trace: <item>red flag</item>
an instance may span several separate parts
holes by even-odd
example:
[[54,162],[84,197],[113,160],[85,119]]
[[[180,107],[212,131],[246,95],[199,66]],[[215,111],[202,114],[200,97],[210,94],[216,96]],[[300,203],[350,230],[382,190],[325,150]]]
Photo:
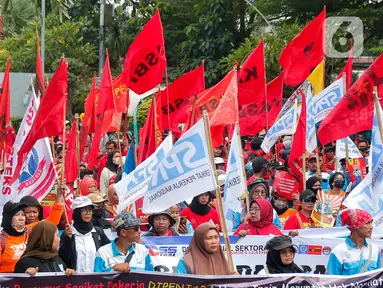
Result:
[[65,177],[66,183],[70,183],[75,181],[78,177],[79,169],[79,164],[77,160],[76,146],[77,136],[77,123],[78,119],[76,119],[73,123],[71,131],[68,138],[67,144],[67,148],[65,156]]
[[103,73],[100,87],[99,91],[99,95],[97,105],[97,110],[96,114],[98,115],[108,110],[114,110],[115,108],[114,103],[114,99],[112,85],[112,78],[109,61],[109,56],[107,50],[106,53],[106,61],[105,61]]
[[162,81],[164,70],[166,66],[165,46],[164,45],[163,30],[159,12],[158,9],[151,19],[146,24],[141,32],[130,46],[125,58],[124,73],[125,82],[131,90],[138,94],[142,94],[147,91],[153,88]]
[[9,58],[7,64],[5,71],[0,93],[0,132],[5,139],[5,137],[7,124],[10,122],[10,79],[9,77],[11,64]]
[[[139,145],[137,148],[137,164],[141,163],[151,155],[155,152],[157,146],[156,143],[155,128],[154,117],[154,113],[153,102],[152,103],[147,114],[147,118],[143,127],[139,143]],[[155,98],[153,101],[156,101]]]
[[290,86],[297,86],[309,76],[312,69],[316,67],[321,62],[325,55],[323,49],[323,43],[325,36],[325,30],[324,28],[326,16],[326,9],[325,9],[312,21],[292,40],[288,44],[281,53],[279,60],[280,65],[283,67],[284,73],[284,82]]
[[283,88],[283,71],[280,75],[267,84],[267,98],[257,98],[258,101],[250,104],[244,105],[240,111],[239,115],[240,119],[240,126],[241,136],[250,135],[256,135],[263,130],[267,125],[269,129],[274,123],[280,111],[282,106]]
[[[170,129],[179,124],[187,122],[187,110],[192,105],[194,97],[205,89],[204,72],[204,65],[202,62],[202,65],[195,69],[183,75],[170,84],[167,89],[159,93],[157,97],[157,113],[159,117],[160,126],[161,130]],[[170,119],[170,128],[168,122],[168,114]],[[168,98],[169,100],[169,108],[167,102]]]
[[304,95],[302,95],[302,103],[301,107],[302,107],[300,116],[299,120],[294,137],[288,163],[292,173],[300,177],[300,181],[299,182],[301,186],[301,190],[302,192],[303,183],[304,179],[302,166],[303,167],[302,155],[306,154],[306,121],[307,123],[306,116],[306,99]]
[[210,122],[210,126],[220,126],[232,124],[238,122],[238,99],[237,101],[238,93],[237,73],[234,69],[231,79],[230,83],[221,99],[219,104],[216,110],[211,117]]
[[18,153],[18,161],[13,178],[11,181],[12,184],[19,176],[20,171],[25,158],[37,140],[47,137],[61,135],[64,127],[64,108],[67,104],[68,78],[68,66],[66,60],[62,59],[45,92],[45,95],[42,99],[34,121],[29,133],[20,149]]
[[264,39],[260,43],[253,51],[248,57],[240,69],[238,73],[238,106],[241,107],[244,105],[252,103],[257,102],[258,99],[265,99],[266,95],[265,71],[264,50]]
[[86,99],[85,98],[84,108],[85,112],[84,113],[84,117],[81,125],[79,134],[80,152],[80,159],[84,153],[88,135],[96,131],[95,128],[96,123],[95,104],[96,82],[96,75],[94,75],[92,82],[90,91]]
[[42,64],[40,53],[40,46],[39,39],[37,31],[36,32],[36,40],[37,44],[36,53],[36,90],[40,92],[40,96],[44,96],[45,89],[45,85],[43,73]]
[[374,86],[378,86],[383,84],[383,54],[381,54],[374,62],[352,86],[324,120],[322,122],[318,131],[318,135],[320,142],[324,145],[330,142],[343,138],[361,131],[370,130],[372,126],[373,111],[374,107],[373,90]]
[[349,53],[349,57],[344,67],[337,77],[337,80],[343,77],[343,74],[345,74],[346,78],[346,91],[351,87],[352,83],[352,48],[351,48]]
[[109,110],[104,112],[104,115],[101,128],[102,134],[104,134],[108,132],[117,132],[119,127],[121,126],[121,122],[122,114],[121,112],[117,112],[116,114],[115,110]]
[[[96,124],[96,131],[93,138],[91,142],[91,148],[90,146],[88,165],[89,163],[89,169],[93,169],[95,167],[100,150],[100,142],[102,134],[101,124],[103,119],[103,115],[102,114],[98,116]],[[101,173],[101,171],[98,172]]]

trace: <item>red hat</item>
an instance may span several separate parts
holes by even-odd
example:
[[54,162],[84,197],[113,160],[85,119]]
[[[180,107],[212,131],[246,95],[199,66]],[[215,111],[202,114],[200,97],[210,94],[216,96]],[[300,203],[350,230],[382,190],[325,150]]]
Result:
[[316,154],[315,153],[311,153],[307,158],[307,161],[309,161],[313,159],[316,159]]
[[367,212],[365,210],[359,209],[349,209],[342,212],[340,217],[342,221],[343,226],[347,225],[349,230],[353,231],[359,228],[365,224],[373,220],[372,216]]

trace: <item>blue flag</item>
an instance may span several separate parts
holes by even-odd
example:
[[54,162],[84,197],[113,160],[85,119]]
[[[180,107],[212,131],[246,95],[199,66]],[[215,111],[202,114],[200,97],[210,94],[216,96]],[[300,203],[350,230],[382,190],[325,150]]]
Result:
[[127,156],[126,155],[125,161],[123,173],[124,175],[128,175],[130,173],[136,168],[135,151],[135,147],[134,142],[132,142],[129,148]]

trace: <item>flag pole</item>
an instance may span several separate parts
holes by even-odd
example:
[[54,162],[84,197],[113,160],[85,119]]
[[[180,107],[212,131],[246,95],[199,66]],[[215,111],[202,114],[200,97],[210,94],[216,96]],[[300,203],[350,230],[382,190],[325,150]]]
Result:
[[65,129],[66,115],[66,106],[67,102],[65,101],[64,100],[63,111],[63,153],[62,170],[61,168],[62,176],[62,181],[65,182],[65,166],[66,148],[66,133]]
[[303,177],[303,190],[306,190],[306,151],[302,156],[302,161]]
[[383,129],[381,117],[380,112],[379,105],[380,105],[378,97],[378,93],[377,86],[374,86],[374,92],[375,110],[377,115],[378,123],[380,134],[381,140],[383,144]]
[[[167,118],[169,130],[171,130],[171,126],[170,115],[170,104],[169,95],[169,91],[168,86],[169,88],[168,73],[168,68],[166,63],[165,67],[166,81],[166,87],[167,107]],[[160,89],[160,86],[159,87]],[[160,91],[159,92],[160,94]]]
[[[242,172],[242,176],[244,183],[247,183],[247,179],[245,173],[244,157],[243,156],[242,144],[240,140],[240,127],[238,121],[237,123],[236,121],[235,126],[237,130],[237,135],[239,150],[241,162]],[[246,206],[248,212],[250,209],[250,205],[249,192],[246,188],[244,192],[246,196]]]
[[[113,83],[112,75],[110,74],[109,76],[111,80],[111,84],[113,101],[115,113],[115,123],[117,128],[117,132],[118,150],[120,155],[119,159],[121,168],[123,171],[124,167],[124,163],[122,161],[122,154],[120,142],[120,131],[121,125],[118,125],[118,117],[116,101],[115,92],[114,88]],[[109,59],[108,49],[106,49],[106,55]],[[110,67],[109,65],[108,72],[106,73],[110,73]],[[103,71],[104,73],[106,72],[104,71]]]
[[[156,150],[158,147],[157,136],[158,128],[157,130],[158,125],[157,120],[157,116],[156,109],[157,111],[156,95],[154,95],[153,98],[152,102],[153,106],[153,110],[154,126],[154,130],[155,144]],[[157,96],[160,92],[160,85],[158,85],[158,91]]]
[[80,178],[80,168],[79,170],[80,164],[80,153],[79,136],[79,114],[77,113],[75,113],[76,125],[76,156],[78,168],[78,177],[76,181],[77,181],[77,196],[81,195]]
[[197,100],[197,95],[194,95],[193,102],[192,110],[191,121],[191,125],[189,126],[193,126],[195,121],[195,111]]
[[315,153],[316,158],[316,162],[317,168],[316,175],[319,179],[321,175],[321,170],[319,160],[319,156],[318,152]]
[[[233,273],[235,272],[234,267],[231,249],[226,223],[223,210],[223,203],[220,188],[219,186],[216,186],[216,195],[218,202],[218,210],[223,233],[229,267],[230,272]],[[218,177],[216,169],[214,162],[214,155],[212,147],[212,143],[210,129],[209,121],[207,112],[204,109],[203,113],[203,117],[205,132],[207,137],[207,141],[210,160],[212,165],[214,176],[218,184]]]

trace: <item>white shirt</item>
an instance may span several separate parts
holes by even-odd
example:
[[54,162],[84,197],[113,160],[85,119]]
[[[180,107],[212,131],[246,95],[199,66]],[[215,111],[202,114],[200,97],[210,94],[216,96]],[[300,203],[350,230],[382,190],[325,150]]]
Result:
[[77,256],[77,265],[76,270],[79,272],[94,272],[94,265],[96,253],[96,247],[92,236],[92,232],[97,232],[93,227],[92,231],[84,235],[80,233],[72,226],[73,235],[75,235],[75,244]]

